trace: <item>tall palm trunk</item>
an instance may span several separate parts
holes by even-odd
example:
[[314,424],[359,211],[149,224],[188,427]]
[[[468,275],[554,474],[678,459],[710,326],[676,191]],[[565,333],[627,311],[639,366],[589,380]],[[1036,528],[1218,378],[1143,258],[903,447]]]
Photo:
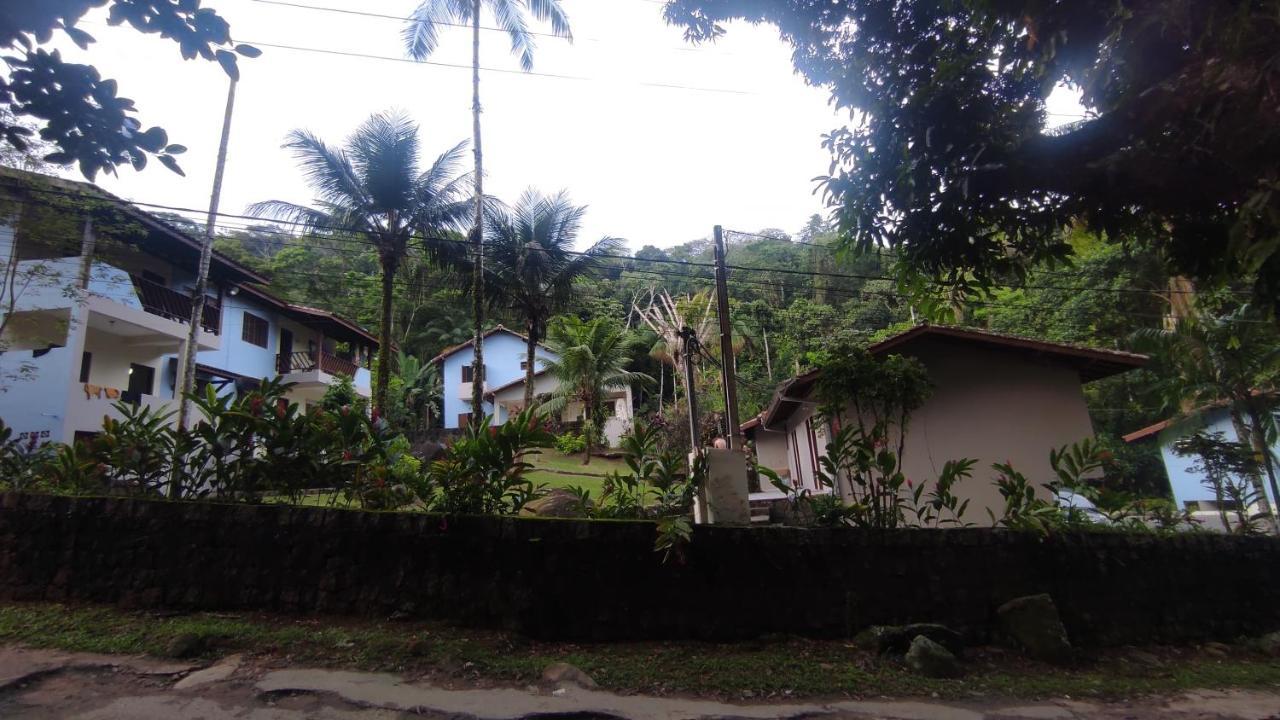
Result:
[[483,350],[484,300],[483,237],[484,229],[483,206],[483,168],[481,136],[480,74],[480,24],[481,0],[474,0],[472,24],[473,36],[473,148],[475,163],[474,179],[475,199],[475,214],[472,240],[473,258],[473,269],[472,286],[474,326],[473,345],[473,377],[471,407],[473,421],[478,422],[483,416],[484,361]]
[[527,337],[524,400],[524,410],[533,407],[534,397],[534,386],[536,349],[539,339],[537,329],[537,323],[533,320],[529,320],[526,325]]
[[[1249,473],[1249,480],[1258,496],[1259,511],[1267,518],[1270,525],[1269,530],[1274,534],[1280,525],[1273,512],[1260,475],[1257,471]],[[1239,442],[1245,443],[1256,451],[1259,446],[1254,439],[1255,434],[1246,422],[1238,407],[1233,407],[1230,411],[1231,420]],[[1265,439],[1263,445],[1265,452]]]
[[[1251,438],[1252,448],[1256,454],[1260,456],[1261,464],[1266,474],[1273,498],[1280,503],[1280,488],[1277,481],[1276,471],[1271,453],[1266,441],[1266,432],[1262,414],[1250,398],[1248,409],[1249,421],[1251,425]],[[1272,520],[1273,525],[1272,530],[1280,535],[1280,517],[1276,517],[1274,505],[1273,509]]]
[[[391,368],[392,322],[394,282],[396,272],[398,268],[399,258],[392,252],[381,252],[380,257],[382,274],[381,281],[381,318],[379,332],[379,349],[373,400],[374,408],[379,415],[384,415]],[[323,353],[323,348],[318,348],[319,352]]]

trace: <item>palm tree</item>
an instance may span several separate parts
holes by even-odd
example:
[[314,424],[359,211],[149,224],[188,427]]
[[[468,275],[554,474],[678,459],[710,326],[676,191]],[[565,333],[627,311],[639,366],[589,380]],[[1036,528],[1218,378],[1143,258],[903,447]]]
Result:
[[547,321],[570,303],[575,282],[599,273],[602,258],[623,249],[623,241],[610,237],[603,238],[582,252],[573,251],[585,207],[573,205],[564,191],[547,198],[531,189],[524,192],[513,209],[497,208],[491,212],[488,234],[488,264],[489,286],[495,300],[523,315],[527,339],[524,408],[533,406],[536,347],[545,336]]
[[[470,25],[472,32],[472,98],[474,174],[474,224],[471,230],[472,253],[473,371],[478,378],[483,378],[484,286],[483,254],[484,226],[483,160],[480,117],[481,107],[479,90],[481,14],[486,6],[501,30],[509,35],[512,52],[519,55],[522,69],[527,72],[532,69],[535,44],[526,19],[526,13],[532,14],[535,19],[549,23],[554,35],[572,40],[567,16],[557,0],[424,0],[413,12],[403,32],[403,37],[409,56],[421,62],[431,55],[438,46],[439,26]],[[483,382],[475,382],[472,388],[472,417],[483,417]]]
[[[1245,304],[1220,316],[1199,312],[1181,319],[1174,329],[1145,329],[1134,334],[1138,349],[1151,351],[1164,372],[1155,388],[1167,405],[1184,413],[1210,405],[1226,405],[1239,442],[1252,448],[1259,467],[1264,469],[1273,497],[1280,498],[1276,462],[1269,445],[1276,432],[1277,395],[1270,385],[1280,374],[1280,340],[1273,325]],[[1255,471],[1252,481],[1259,496],[1262,513],[1270,515],[1274,531],[1280,534],[1280,523],[1272,510],[1260,478]]]
[[358,127],[342,148],[333,148],[307,130],[292,130],[283,147],[292,150],[317,197],[313,208],[277,199],[250,205],[249,213],[301,224],[303,230],[322,235],[355,235],[375,246],[381,269],[381,321],[379,331],[380,350],[374,385],[374,409],[384,412],[392,359],[392,306],[396,273],[414,238],[420,239],[428,256],[438,262],[448,262],[450,246],[440,236],[464,226],[470,207],[464,192],[470,178],[456,173],[467,146],[464,140],[442,154],[424,172],[419,169],[418,127],[406,116],[396,113],[375,114]]
[[624,390],[635,382],[652,382],[652,378],[644,374],[628,371],[625,366],[629,358],[632,339],[619,327],[602,318],[584,321],[574,316],[561,316],[549,325],[548,341],[559,357],[555,360],[540,359],[546,369],[558,379],[559,387],[540,409],[549,415],[558,414],[573,404],[581,404],[586,443],[583,464],[589,463],[595,434],[603,427],[605,401],[611,393]]

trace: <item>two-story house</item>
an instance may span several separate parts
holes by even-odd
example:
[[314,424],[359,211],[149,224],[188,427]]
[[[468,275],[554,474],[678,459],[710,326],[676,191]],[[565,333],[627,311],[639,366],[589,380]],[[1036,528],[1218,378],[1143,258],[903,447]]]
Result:
[[[505,423],[509,418],[523,410],[527,362],[527,337],[499,325],[482,335],[485,364],[481,379],[485,413],[494,425]],[[471,401],[473,386],[473,341],[449,347],[431,360],[440,366],[444,398],[444,428],[465,427],[471,420]],[[606,408],[606,421],[602,430],[608,445],[617,446],[623,434],[631,429],[633,418],[633,402],[630,388],[613,393]],[[554,350],[538,343],[535,351],[534,396],[539,397],[549,395],[559,388],[559,380],[541,366],[541,359],[559,359]],[[582,418],[581,403],[569,403],[561,414],[561,422],[578,423]]]
[[[527,337],[498,325],[481,336],[485,365],[480,378],[473,378],[473,339],[445,349],[430,361],[438,365],[443,389],[443,428],[450,429],[465,427],[471,420],[471,401],[474,381],[483,382],[483,392],[487,394],[484,404],[484,411],[495,425],[506,421],[495,412],[491,390],[508,385],[515,381],[524,381],[527,364]],[[537,358],[557,359],[555,352],[539,343],[535,351]]]
[[[0,415],[21,436],[63,442],[100,430],[103,416],[115,416],[114,403],[121,401],[173,411],[179,359],[186,341],[201,241],[93,185],[26,172],[0,169],[0,256],[4,263],[0,323]],[[317,400],[338,372],[353,375],[358,390],[369,391],[368,362],[377,345],[371,334],[329,313],[287,303],[256,287],[267,279],[224,256],[214,252],[202,325],[197,337],[197,386],[211,383],[223,393],[279,375],[296,384],[292,397],[303,404]]]

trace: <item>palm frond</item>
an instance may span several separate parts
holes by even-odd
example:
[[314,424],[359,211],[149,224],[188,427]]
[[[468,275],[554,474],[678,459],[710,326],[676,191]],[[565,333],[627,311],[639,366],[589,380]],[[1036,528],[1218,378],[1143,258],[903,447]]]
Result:
[[432,54],[438,46],[439,38],[439,29],[441,25],[465,24],[471,22],[472,8],[471,3],[458,0],[426,0],[416,7],[402,31],[402,37],[407,53],[413,60],[423,61]]
[[572,35],[568,17],[564,11],[559,0],[526,0],[530,12],[537,20],[550,23],[553,34],[572,41]]
[[533,55],[536,45],[532,35],[529,31],[522,8],[517,0],[486,0],[487,5],[494,16],[498,27],[507,33],[510,40],[512,54],[519,56],[522,69],[527,72],[533,69]]

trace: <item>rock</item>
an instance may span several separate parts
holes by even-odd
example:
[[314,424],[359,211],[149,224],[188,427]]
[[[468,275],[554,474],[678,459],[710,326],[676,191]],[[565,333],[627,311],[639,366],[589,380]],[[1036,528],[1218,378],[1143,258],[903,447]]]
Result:
[[793,526],[812,526],[816,520],[811,503],[804,501],[795,502],[787,499],[780,499],[772,502],[769,507],[769,523]]
[[596,688],[596,683],[589,675],[572,665],[562,662],[558,662],[548,665],[544,670],[542,676],[543,681],[553,685],[573,684],[585,688]]
[[189,690],[199,688],[209,684],[220,682],[230,677],[239,667],[241,663],[241,656],[237,654],[223,659],[216,664],[207,668],[192,673],[176,683],[173,687],[174,690]]
[[433,645],[427,638],[419,636],[412,639],[407,646],[407,651],[410,656],[415,657],[423,657],[428,656],[431,652]]
[[958,656],[963,653],[964,643],[960,634],[943,625],[932,623],[914,623],[902,626],[873,626],[862,631],[853,640],[856,647],[881,654],[906,654],[916,636],[924,636],[947,649],[952,654]]
[[1158,657],[1152,653],[1141,650],[1131,650],[1128,655],[1130,660],[1138,664],[1153,668],[1159,668],[1164,666],[1164,662]]
[[1229,655],[1231,648],[1223,643],[1217,642],[1208,642],[1203,645],[1202,650],[1207,654],[1217,657],[1225,657]]
[[1252,650],[1271,657],[1280,657],[1280,631],[1263,635],[1248,642],[1247,644]]
[[521,511],[521,515],[530,515],[544,517],[580,517],[584,514],[578,497],[566,489],[558,488],[552,490],[544,496],[536,500],[526,503]]
[[208,646],[207,638],[191,633],[185,633],[175,636],[166,647],[166,655],[171,658],[182,659],[194,657],[203,654]]
[[962,670],[956,657],[943,646],[923,635],[917,635],[911,642],[905,657],[906,664],[914,671],[924,676],[938,678],[950,678],[957,677],[962,674]]
[[1056,607],[1048,593],[1013,599],[998,608],[997,613],[1002,631],[1035,659],[1053,663],[1066,663],[1072,659],[1072,648]]

